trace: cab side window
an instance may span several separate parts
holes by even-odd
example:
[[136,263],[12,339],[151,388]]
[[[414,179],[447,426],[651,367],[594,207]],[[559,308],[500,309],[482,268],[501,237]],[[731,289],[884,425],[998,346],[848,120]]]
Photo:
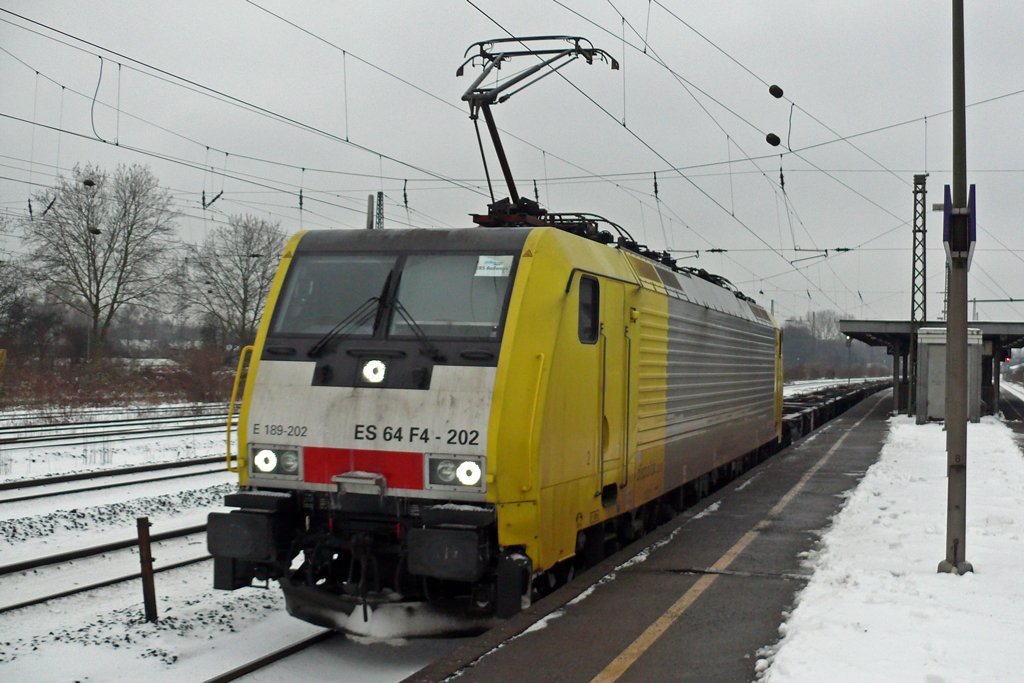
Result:
[[589,344],[596,343],[600,326],[599,283],[597,279],[586,276],[582,276],[579,283],[579,301],[578,334],[580,342]]

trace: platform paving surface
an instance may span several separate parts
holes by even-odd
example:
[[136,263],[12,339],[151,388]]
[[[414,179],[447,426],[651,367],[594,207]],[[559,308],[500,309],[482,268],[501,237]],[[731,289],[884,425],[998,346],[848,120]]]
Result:
[[456,647],[450,654],[405,680],[410,681],[440,681],[455,675],[460,683],[480,681],[614,681],[651,683],[661,681],[737,682],[754,680],[758,651],[778,641],[780,624],[808,576],[801,558],[812,549],[849,492],[878,458],[887,432],[892,392],[884,391],[872,396],[704,500],[666,524],[510,620]]

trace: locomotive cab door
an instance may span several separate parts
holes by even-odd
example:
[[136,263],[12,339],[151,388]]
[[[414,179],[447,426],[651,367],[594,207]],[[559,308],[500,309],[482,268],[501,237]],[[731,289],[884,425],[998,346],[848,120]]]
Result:
[[601,323],[599,332],[600,362],[601,408],[599,417],[601,485],[602,502],[606,507],[616,504],[629,481],[628,424],[628,395],[630,384],[630,363],[631,341],[628,335],[628,319],[624,284],[611,280],[601,280]]

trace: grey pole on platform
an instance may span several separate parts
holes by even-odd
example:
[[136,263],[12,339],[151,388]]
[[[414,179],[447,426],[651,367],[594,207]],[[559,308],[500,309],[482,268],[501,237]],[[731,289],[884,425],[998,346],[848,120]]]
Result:
[[949,270],[949,302],[947,318],[945,423],[947,459],[947,525],[945,558],[938,566],[938,572],[962,574],[974,570],[966,558],[967,403],[967,275],[970,258],[970,245],[966,168],[966,135],[963,0],[953,0],[952,24],[953,72],[953,175],[951,206],[947,209],[948,233],[947,251]]

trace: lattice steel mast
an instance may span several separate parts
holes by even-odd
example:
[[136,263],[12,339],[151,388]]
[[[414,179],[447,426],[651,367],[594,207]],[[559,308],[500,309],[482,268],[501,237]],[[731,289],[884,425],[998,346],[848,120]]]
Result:
[[926,267],[926,186],[928,174],[915,174],[913,191],[914,199],[911,305],[910,317],[911,329],[909,354],[910,384],[908,388],[909,398],[907,405],[907,415],[916,414],[917,354],[917,330],[927,322]]

